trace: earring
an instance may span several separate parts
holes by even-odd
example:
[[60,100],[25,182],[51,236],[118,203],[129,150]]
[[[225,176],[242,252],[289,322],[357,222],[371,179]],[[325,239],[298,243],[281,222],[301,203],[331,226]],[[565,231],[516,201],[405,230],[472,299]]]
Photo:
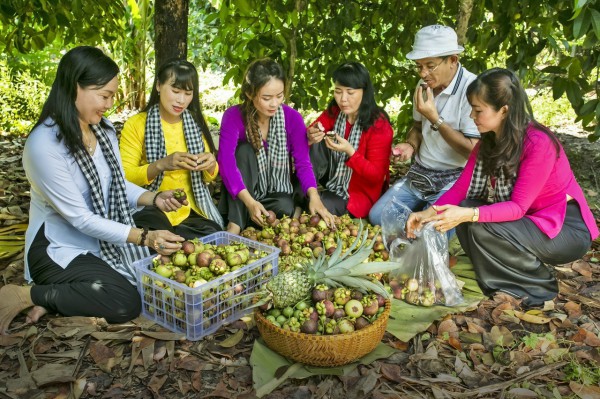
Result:
[[160,95],[160,91],[157,91],[158,95],[159,97]]

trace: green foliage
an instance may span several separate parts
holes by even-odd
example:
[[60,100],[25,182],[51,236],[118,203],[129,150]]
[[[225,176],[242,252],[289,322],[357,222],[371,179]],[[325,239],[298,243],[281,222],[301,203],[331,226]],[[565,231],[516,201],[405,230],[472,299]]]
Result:
[[[239,85],[246,65],[255,58],[269,56],[281,62],[293,84],[287,100],[299,108],[317,110],[323,108],[331,98],[331,72],[340,63],[352,60],[363,62],[371,72],[379,101],[384,105],[395,95],[404,104],[396,120],[396,126],[400,135],[404,134],[412,118],[410,103],[417,78],[404,56],[410,51],[414,35],[420,27],[436,22],[455,27],[460,1],[407,3],[399,0],[360,2],[345,0],[330,2],[319,0],[229,0],[211,0],[218,12],[206,18],[207,23],[218,20],[220,28],[212,43],[214,49],[232,65],[223,80]],[[465,66],[476,74],[493,66],[505,66],[517,71],[526,87],[544,85],[553,87],[554,99],[566,97],[586,130],[594,132],[589,139],[600,138],[600,104],[598,100],[598,66],[600,50],[600,0],[577,1],[553,0],[542,2],[531,0],[497,2],[487,0],[483,2],[474,2],[467,34],[466,51],[462,58]]]
[[[397,1],[356,2],[347,0],[332,3],[314,0],[255,1],[243,0],[234,0],[227,2],[213,1],[213,5],[220,11],[214,17],[220,19],[221,27],[212,45],[220,50],[222,55],[232,66],[224,77],[225,81],[232,81],[239,87],[245,67],[254,59],[268,55],[282,63],[292,84],[287,100],[298,108],[316,110],[323,109],[332,97],[331,73],[342,62],[357,60],[365,64],[371,72],[376,90],[377,100],[383,105],[391,98],[399,95],[404,102],[409,102],[413,88],[418,78],[412,71],[402,55],[410,48],[414,34],[421,25],[435,21],[434,12],[439,6],[428,5],[419,9],[411,6],[400,15],[397,10],[406,8],[406,2]],[[412,21],[405,26],[401,24],[405,21]]]
[[552,87],[554,101],[565,96],[577,114],[576,122],[580,120],[585,130],[590,132],[590,141],[600,138],[600,107],[597,100],[600,89],[598,82],[600,55],[600,0],[575,1],[553,0],[542,2],[530,0],[503,2],[487,1],[475,4],[471,20],[479,22],[468,31],[468,37],[470,52],[474,60],[481,66],[486,65],[482,60],[493,59],[502,54],[506,54],[506,66],[518,72],[525,86],[538,85]]
[[576,114],[567,98],[563,96],[555,100],[552,95],[552,87],[548,88],[544,88],[537,91],[529,96],[534,113],[534,118],[541,123],[555,130],[560,127],[570,124],[576,119]]
[[600,368],[596,365],[591,364],[587,365],[581,363],[573,360],[566,365],[564,371],[566,380],[571,381],[575,381],[587,386],[594,386],[600,382]]
[[110,0],[85,1],[81,0],[3,0],[0,4],[0,49],[4,52],[11,53],[15,50],[21,53],[25,53],[35,50],[40,50],[57,39],[64,43],[73,43],[77,42],[91,44],[114,41],[121,37],[121,23],[125,9],[122,2],[117,2]]
[[119,65],[121,70],[118,101],[118,108],[125,107],[131,109],[142,109],[146,103],[146,87],[152,84],[154,68],[148,68],[149,61],[153,58],[152,29],[153,8],[150,0],[125,0],[125,12],[120,24],[120,31],[124,40],[112,41],[108,42],[111,51],[111,55]]
[[33,77],[29,71],[19,71],[15,72],[8,67],[5,61],[0,61],[0,110],[0,130],[10,134],[23,135],[28,133],[35,122],[36,122],[48,92],[49,88],[45,83],[40,81]]
[[217,11],[210,3],[202,0],[191,0],[188,24],[188,60],[201,69],[215,71],[222,71],[228,69],[229,65],[225,59],[220,55],[222,51],[222,45],[213,46],[212,43],[218,32],[221,27],[220,19],[214,17]]
[[522,342],[529,348],[533,350],[533,349],[537,349],[538,345],[543,342],[555,342],[556,340],[555,336],[549,332],[544,334],[539,334],[531,333],[521,338]]

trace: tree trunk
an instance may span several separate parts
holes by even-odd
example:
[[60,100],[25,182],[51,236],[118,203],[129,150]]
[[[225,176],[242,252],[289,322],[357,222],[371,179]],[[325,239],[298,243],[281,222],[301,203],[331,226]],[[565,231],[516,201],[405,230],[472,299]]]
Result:
[[468,27],[469,20],[472,12],[473,6],[473,0],[459,0],[459,11],[457,21],[457,25],[456,30],[458,38],[458,42],[460,45],[464,45],[466,41],[466,34]]
[[[286,102],[289,101],[294,81],[295,73],[295,69],[297,58],[297,38],[298,28],[299,24],[292,29],[292,34],[289,40],[290,51],[289,58],[289,67],[287,73],[287,83],[284,94]],[[295,11],[298,15],[299,20],[304,7],[304,2],[301,0],[296,0],[295,5]]]
[[157,68],[170,58],[174,58],[187,59],[187,36],[188,24],[189,0],[156,0],[154,17],[155,27],[155,66]]

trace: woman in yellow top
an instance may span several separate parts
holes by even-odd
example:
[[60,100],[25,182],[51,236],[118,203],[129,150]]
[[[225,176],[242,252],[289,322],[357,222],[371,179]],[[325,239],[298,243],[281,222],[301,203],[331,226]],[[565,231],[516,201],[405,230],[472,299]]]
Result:
[[200,106],[197,69],[189,62],[184,60],[171,60],[160,67],[157,72],[149,101],[145,110],[127,120],[121,133],[120,148],[126,178],[131,182],[155,191],[183,189],[187,198],[182,204],[187,205],[166,214],[155,207],[146,207],[133,215],[137,226],[144,226],[151,222],[155,227],[157,219],[163,221],[166,229],[173,231],[187,239],[206,235],[223,230],[223,220],[217,209],[205,184],[215,179],[218,173],[218,167],[215,157],[215,148]]

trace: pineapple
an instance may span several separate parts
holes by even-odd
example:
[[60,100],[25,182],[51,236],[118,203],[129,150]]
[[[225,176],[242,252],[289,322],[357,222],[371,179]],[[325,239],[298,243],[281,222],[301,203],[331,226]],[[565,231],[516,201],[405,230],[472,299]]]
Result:
[[305,261],[303,268],[280,273],[271,279],[266,285],[265,290],[258,293],[260,300],[254,306],[262,305],[272,299],[274,307],[281,308],[294,305],[300,301],[309,298],[312,288],[318,284],[325,284],[331,287],[351,287],[365,292],[370,291],[378,293],[387,298],[389,295],[381,283],[375,282],[367,275],[377,272],[385,273],[398,268],[399,264],[395,262],[375,262],[365,263],[371,252],[374,240],[367,244],[368,231],[362,232],[362,224],[358,235],[361,239],[355,240],[346,252],[342,254],[342,244],[338,242],[337,248],[328,260],[324,252],[317,258]]

